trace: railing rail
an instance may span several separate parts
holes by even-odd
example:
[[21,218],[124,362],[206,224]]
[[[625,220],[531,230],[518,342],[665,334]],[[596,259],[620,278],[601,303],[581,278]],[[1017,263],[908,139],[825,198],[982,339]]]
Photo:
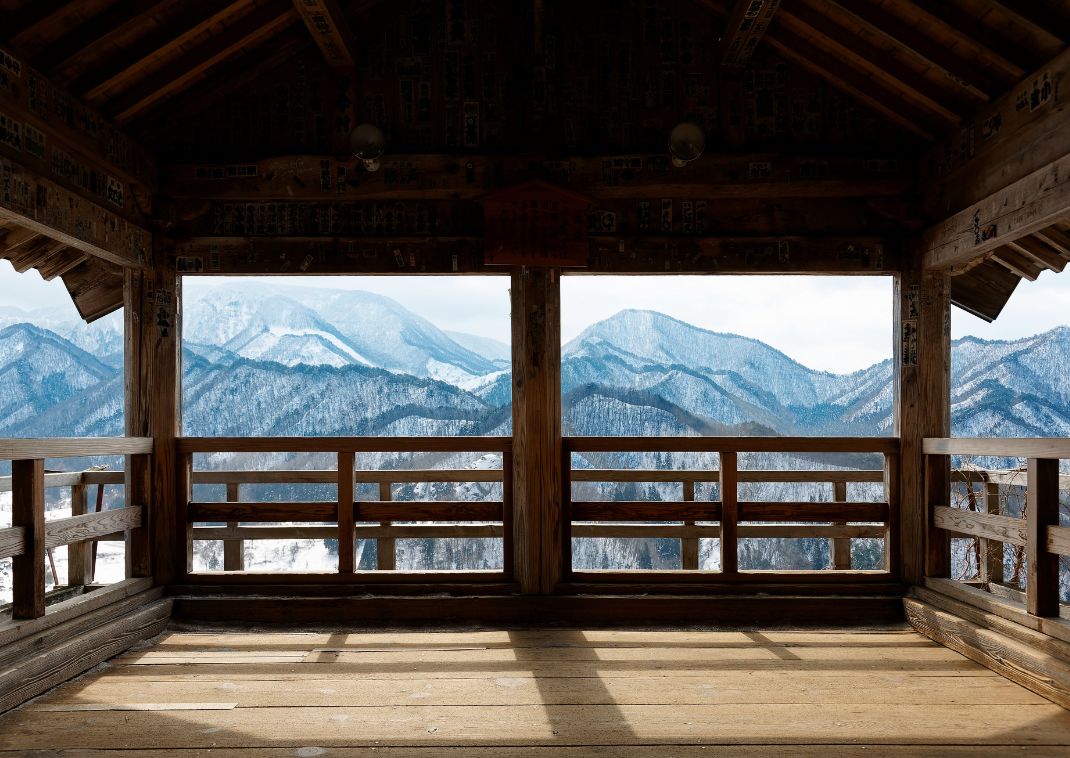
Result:
[[[987,438],[983,439],[928,439],[924,441],[927,519],[926,562],[926,584],[937,589],[947,589],[951,578],[951,541],[953,536],[980,539],[986,558],[978,567],[982,583],[994,590],[1003,579],[1003,543],[1024,548],[1024,560],[1028,571],[1022,611],[1033,617],[1056,617],[1060,615],[1059,578],[1060,557],[1070,556],[1070,527],[1060,526],[1059,508],[1060,492],[1070,489],[1068,478],[1059,471],[1060,459],[1070,459],[1070,439],[1010,439]],[[959,480],[951,470],[952,456],[974,456],[1027,459],[1026,471],[970,472],[960,480],[971,488],[978,483],[986,485],[985,511],[952,508],[952,483]],[[1002,484],[1025,489],[1025,507],[1022,519],[999,513],[997,488]],[[966,594],[966,598],[978,605],[982,598]],[[1003,602],[1013,602],[1007,593],[1001,593]]]
[[[570,437],[565,440],[564,488],[571,537],[680,538],[681,569],[694,574],[699,568],[699,539],[720,538],[720,573],[700,572],[709,579],[745,577],[786,580],[790,574],[813,578],[816,572],[741,572],[738,563],[738,540],[745,538],[826,538],[830,540],[830,564],[835,572],[851,570],[850,539],[885,537],[885,569],[871,574],[886,577],[897,569],[898,552],[897,533],[899,439],[893,438],[725,437],[678,438],[618,437]],[[739,469],[739,453],[876,454],[884,456],[885,468],[877,470],[817,470],[791,471]],[[687,470],[603,469],[572,468],[573,453],[668,453],[718,453],[720,469]],[[679,501],[594,501],[574,499],[572,482],[679,482],[682,496]],[[740,483],[826,483],[832,486],[833,500],[826,502],[762,502],[739,500]],[[848,502],[848,483],[883,483],[886,497],[883,502]],[[702,483],[718,483],[721,491],[719,501],[695,501],[695,485]],[[638,572],[571,572],[585,579],[615,579]]]
[[[68,545],[68,586],[83,586],[93,581],[92,545],[97,541],[116,538],[121,534],[126,543],[126,579],[151,576],[150,538],[146,524],[150,490],[149,477],[153,440],[145,438],[0,439],[0,460],[11,460],[12,474],[0,480],[0,491],[12,492],[12,526],[0,531],[0,558],[12,558],[13,589],[12,616],[16,619],[34,619],[44,616],[46,601],[45,559],[52,563],[54,583],[59,584],[51,552],[54,547]],[[114,474],[125,486],[125,508],[89,513],[86,475],[93,472],[45,473],[45,459],[126,455],[125,473]],[[71,487],[72,517],[45,521],[45,490],[56,487]]]
[[[178,442],[186,525],[184,578],[191,581],[221,579],[217,572],[193,572],[193,541],[198,540],[223,540],[225,572],[244,571],[244,541],[263,539],[338,539],[338,575],[358,574],[355,551],[357,539],[376,540],[377,570],[389,572],[396,568],[395,540],[406,538],[475,537],[502,538],[504,565],[501,572],[472,572],[471,579],[508,579],[512,572],[511,438],[493,437],[291,438],[180,438]],[[193,468],[194,453],[330,453],[337,456],[338,466],[335,470],[199,471]],[[383,470],[355,468],[357,453],[489,453],[502,454],[502,469],[457,469]],[[394,501],[393,484],[439,482],[501,482],[503,499],[494,501]],[[242,501],[242,486],[258,484],[336,484],[338,497],[333,501],[254,502]],[[192,496],[192,484],[226,485],[226,503],[195,501]],[[378,500],[356,500],[355,487],[360,484],[378,484]],[[309,577],[293,574],[267,573],[244,579],[301,581]],[[301,526],[255,526],[251,523],[309,522]],[[397,579],[411,582],[416,572],[408,572]],[[418,572],[424,576],[458,572]],[[223,522],[225,526],[196,526]],[[424,522],[419,524],[396,524],[411,521]],[[379,574],[377,580],[390,579]]]

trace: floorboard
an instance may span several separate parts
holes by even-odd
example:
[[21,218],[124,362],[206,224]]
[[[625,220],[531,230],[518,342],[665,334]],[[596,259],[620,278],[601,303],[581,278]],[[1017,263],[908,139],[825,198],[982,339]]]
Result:
[[0,718],[0,755],[104,757],[135,754],[153,757],[210,755],[222,758],[301,756],[416,758],[555,756],[559,758],[734,755],[755,756],[988,755],[1070,755],[1070,713],[915,632],[895,630],[870,632],[546,630],[504,631],[271,633],[175,630]]

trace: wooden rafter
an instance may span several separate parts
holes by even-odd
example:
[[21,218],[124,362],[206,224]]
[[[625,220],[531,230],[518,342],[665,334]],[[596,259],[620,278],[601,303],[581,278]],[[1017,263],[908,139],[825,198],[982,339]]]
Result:
[[721,67],[727,70],[740,70],[749,62],[755,50],[759,45],[780,5],[781,0],[736,0],[726,23],[725,34],[721,44]]
[[82,0],[75,2],[68,0],[35,0],[26,5],[11,21],[10,27],[12,31],[5,34],[8,44],[21,55],[32,60],[57,39],[67,33],[74,30],[114,4],[117,0]]
[[337,68],[347,68],[354,66],[356,58],[353,48],[353,34],[343,11],[337,0],[292,0],[304,23],[329,66]]

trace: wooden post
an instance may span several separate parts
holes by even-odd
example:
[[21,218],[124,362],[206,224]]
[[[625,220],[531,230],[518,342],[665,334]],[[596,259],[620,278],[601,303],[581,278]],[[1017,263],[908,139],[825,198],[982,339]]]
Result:
[[126,506],[140,506],[142,510],[142,526],[126,531],[126,577],[131,578],[152,576],[151,509],[150,489],[151,461],[148,455],[126,456],[124,480],[124,489]]
[[188,504],[192,497],[192,475],[193,463],[191,454],[176,455],[175,464],[175,488],[177,495],[177,506],[175,510],[175,527],[171,533],[174,543],[168,550],[174,555],[175,561],[173,580],[181,580],[193,571],[193,523],[187,519]]
[[[376,545],[377,570],[391,571],[396,569],[396,544],[394,538],[378,538]],[[381,482],[379,486],[379,501],[388,502],[392,500],[392,485],[388,482]],[[393,522],[380,522],[380,526],[388,526]]]
[[[68,545],[68,586],[83,586],[93,581],[93,567],[89,542],[81,541]],[[88,511],[88,485],[78,484],[71,487],[72,516],[85,515]]]
[[[694,537],[681,538],[681,566],[683,570],[699,570],[699,539]],[[695,481],[683,481],[682,486],[682,498],[684,502],[693,502],[695,498]],[[686,521],[684,526],[695,526],[695,521]]]
[[565,549],[562,486],[560,351],[560,286],[558,269],[522,267],[513,271],[511,286],[513,382],[513,427],[514,575],[522,593],[552,593],[562,577]]
[[[228,539],[223,541],[224,571],[244,571],[244,541],[239,539]],[[241,483],[231,482],[226,484],[226,502],[240,502],[241,492]],[[239,522],[227,522],[228,528],[235,528],[239,526]]]
[[507,451],[502,454],[503,500],[502,527],[503,553],[503,572],[507,580],[512,580],[514,568],[513,541],[513,495],[512,480],[513,460],[512,451]]
[[[834,570],[849,570],[851,566],[851,539],[844,537],[834,537],[830,542],[830,559]],[[843,503],[847,502],[847,483],[843,481],[833,482],[833,502]],[[834,522],[838,526],[846,526],[847,522]]]
[[12,461],[12,527],[22,527],[25,531],[26,552],[13,558],[13,595],[12,618],[17,619],[29,619],[42,617],[45,612],[45,517],[44,461],[40,459]]
[[[981,581],[986,584],[1004,584],[1004,544],[1000,541],[981,539],[982,564],[979,568],[981,575]],[[987,474],[983,483],[985,490],[985,512],[989,514],[1000,515],[1001,511],[999,495],[999,484],[987,481]]]
[[894,303],[893,387],[894,391],[894,431],[902,440],[900,464],[899,549],[901,564],[898,574],[906,583],[921,584],[925,567],[926,498],[922,442],[925,437],[950,437],[950,280],[946,272],[921,270],[921,249],[915,246],[906,257],[904,269],[896,279]]
[[180,486],[176,479],[180,466],[176,458],[175,440],[181,429],[180,281],[174,269],[166,243],[156,240],[156,267],[151,271],[126,270],[124,279],[125,333],[125,396],[126,434],[130,436],[149,436],[155,438],[150,476],[152,481],[147,504],[153,556],[152,573],[157,584],[171,584],[177,574],[185,573],[186,557],[177,551],[185,542],[185,514],[178,509]]
[[1047,535],[1049,526],[1059,526],[1059,461],[1055,459],[1032,459],[1028,460],[1028,483],[1026,512],[1028,577],[1027,586],[1027,612],[1039,616],[1058,616],[1060,611],[1059,594],[1059,556],[1047,550]]
[[902,498],[901,478],[902,474],[902,457],[897,454],[885,454],[884,481],[885,495],[889,504],[888,524],[885,533],[884,569],[894,576],[899,576],[901,572],[902,560],[901,522],[900,513]]
[[733,452],[721,452],[720,457],[720,490],[722,509],[720,544],[721,558],[721,573],[729,575],[738,574],[738,491],[737,454]]
[[355,569],[355,517],[354,474],[355,456],[353,452],[339,452],[337,456],[337,470],[338,482],[337,487],[338,573],[353,573]]
[[941,578],[950,578],[950,534],[934,524],[934,508],[942,506],[948,506],[950,502],[950,456],[934,455],[924,456],[924,467],[925,505],[923,515],[925,527],[924,543],[925,549],[925,576]]

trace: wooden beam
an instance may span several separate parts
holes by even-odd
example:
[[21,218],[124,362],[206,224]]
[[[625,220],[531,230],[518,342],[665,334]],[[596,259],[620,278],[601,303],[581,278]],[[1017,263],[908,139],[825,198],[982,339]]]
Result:
[[1059,460],[1030,458],[1028,462],[1028,477],[1027,500],[1025,511],[1027,536],[1026,555],[1028,570],[1026,605],[1028,613],[1039,616],[1058,616],[1060,611],[1060,563],[1058,554],[1049,552],[1047,548],[1047,531],[1049,526],[1058,526],[1060,522]]
[[152,236],[148,231],[130,222],[111,211],[41,176],[28,167],[0,157],[0,218],[56,240],[70,247],[119,266],[141,268],[151,265]]
[[534,594],[553,592],[563,576],[562,556],[567,550],[564,538],[561,441],[560,326],[560,283],[558,270],[524,267],[512,273],[513,429],[513,575],[523,593]]
[[780,0],[736,0],[733,9],[725,24],[725,33],[721,43],[721,67],[727,70],[739,71],[747,65],[765,34],[780,5]]
[[1070,152],[1062,157],[930,228],[922,237],[926,268],[947,270],[953,273],[965,270],[969,264],[984,254],[1052,225],[1070,215]]
[[337,0],[292,0],[307,28],[329,66],[336,68],[352,68],[356,62],[354,51],[354,37],[344,13]]
[[62,36],[84,24],[116,2],[116,0],[81,0],[75,3],[68,0],[36,0],[24,5],[22,10],[11,19],[10,33],[6,29],[4,34],[10,46],[28,58],[35,58],[49,45]]
[[[104,101],[105,106],[117,123],[125,124],[185,90],[208,75],[209,71],[220,64],[270,40],[297,21],[298,15],[289,0],[274,0],[254,11],[202,44],[176,58],[144,78],[138,74],[138,83],[124,90],[113,98]],[[94,89],[95,101],[103,97]]]
[[131,221],[141,222],[151,210],[152,195],[156,185],[156,164],[151,154],[89,106],[53,84],[42,74],[21,61],[6,49],[0,48],[0,133],[0,155],[29,167],[40,175]]
[[1020,81],[1005,94],[924,154],[920,162],[921,185],[925,210],[932,218],[943,218],[963,210],[1070,153],[1070,59],[1069,49]]

